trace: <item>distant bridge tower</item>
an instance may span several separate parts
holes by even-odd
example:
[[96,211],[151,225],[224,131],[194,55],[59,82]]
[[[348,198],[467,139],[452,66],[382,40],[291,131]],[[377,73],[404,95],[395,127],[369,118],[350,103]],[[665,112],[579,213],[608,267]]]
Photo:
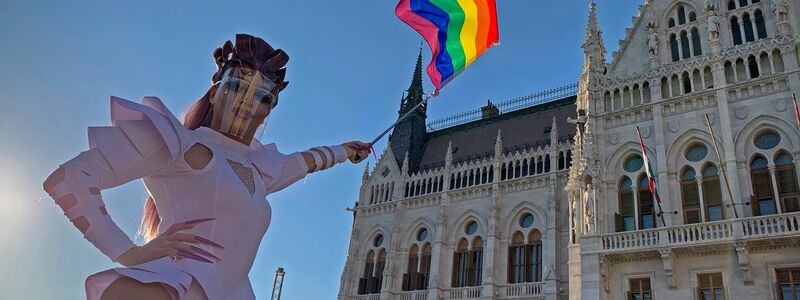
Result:
[[274,300],[280,300],[281,297],[282,287],[284,279],[285,272],[283,268],[279,267],[276,271],[273,286],[271,299]]

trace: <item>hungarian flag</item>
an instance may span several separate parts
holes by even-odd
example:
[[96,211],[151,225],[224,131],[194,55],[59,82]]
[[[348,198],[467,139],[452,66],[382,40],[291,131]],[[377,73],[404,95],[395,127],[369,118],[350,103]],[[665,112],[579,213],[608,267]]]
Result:
[[798,110],[798,106],[795,94],[793,92],[792,97],[794,108],[797,125],[800,126],[800,110]]
[[649,189],[655,198],[660,207],[661,202],[660,198],[656,190],[655,181],[655,175],[652,168],[648,158],[645,145],[638,127],[637,128],[637,132],[640,143],[642,154],[643,159],[647,177],[648,177],[648,185]]

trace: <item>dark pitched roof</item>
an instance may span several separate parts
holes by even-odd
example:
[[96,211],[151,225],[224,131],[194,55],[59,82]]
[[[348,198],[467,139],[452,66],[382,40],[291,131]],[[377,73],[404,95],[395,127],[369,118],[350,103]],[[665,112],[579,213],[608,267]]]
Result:
[[576,117],[576,95],[557,100],[479,120],[427,133],[427,141],[420,164],[419,170],[436,168],[444,165],[448,143],[452,140],[453,148],[453,163],[494,156],[494,147],[498,129],[502,131],[504,152],[510,152],[540,145],[545,146],[550,144],[550,127],[555,116],[559,140],[571,139],[575,133],[575,125],[567,122],[567,117]]

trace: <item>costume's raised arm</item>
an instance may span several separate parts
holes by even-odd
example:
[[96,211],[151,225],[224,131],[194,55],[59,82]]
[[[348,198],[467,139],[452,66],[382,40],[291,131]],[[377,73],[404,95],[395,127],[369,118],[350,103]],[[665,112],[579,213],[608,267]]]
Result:
[[181,145],[180,131],[186,128],[177,128],[174,120],[152,108],[121,99],[112,98],[112,120],[115,126],[105,127],[93,127],[89,129],[90,150],[81,153],[61,166],[46,179],[44,188],[60,207],[69,220],[83,233],[85,238],[95,245],[98,249],[114,261],[126,251],[135,246],[129,237],[113,222],[106,209],[100,191],[123,184],[132,180],[157,174],[172,162],[180,151]]
[[267,193],[272,193],[280,190],[303,178],[310,173],[329,168],[335,164],[343,162],[348,158],[347,153],[343,146],[339,145],[335,146],[317,147],[312,148],[307,151],[295,152],[287,155],[279,152],[274,144],[267,144],[257,151],[253,153],[253,160],[261,173],[266,187]]

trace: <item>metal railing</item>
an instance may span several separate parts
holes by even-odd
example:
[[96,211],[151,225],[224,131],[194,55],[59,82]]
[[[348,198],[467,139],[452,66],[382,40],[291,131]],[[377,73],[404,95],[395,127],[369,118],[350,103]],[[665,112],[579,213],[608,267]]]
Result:
[[[578,91],[578,83],[573,83],[560,87],[535,93],[527,96],[512,99],[494,105],[499,109],[501,114],[561,99],[571,96],[576,95]],[[475,121],[481,119],[481,109],[477,108],[464,112],[460,113],[444,118],[432,121],[427,124],[429,132],[435,131]]]

